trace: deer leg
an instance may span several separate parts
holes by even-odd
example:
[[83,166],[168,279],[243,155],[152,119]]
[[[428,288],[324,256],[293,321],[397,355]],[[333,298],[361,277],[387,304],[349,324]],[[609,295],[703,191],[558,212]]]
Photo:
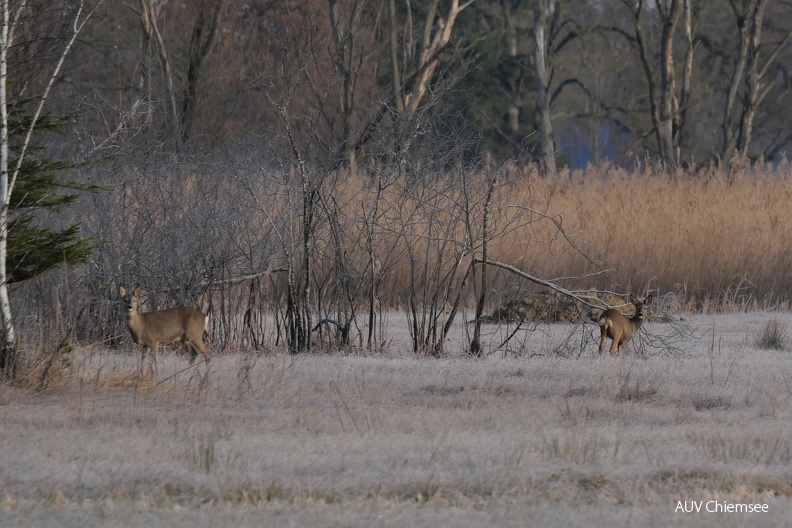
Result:
[[[142,348],[140,363],[139,375],[141,379],[145,376],[144,372],[146,368],[146,364],[145,360],[147,355],[154,359],[156,354],[151,351],[156,351],[155,345],[149,346],[144,345]],[[148,372],[152,373],[152,378],[154,373],[150,362],[148,369]],[[155,361],[155,359],[152,360]]]
[[197,356],[196,347],[202,353],[205,362],[208,363],[211,357],[211,354],[208,349],[203,339],[203,335],[199,335],[197,339],[190,340],[193,347],[193,359]]
[[193,364],[197,355],[197,352],[194,345],[188,340],[186,340],[183,342],[188,353],[190,358],[189,363],[191,365]]
[[627,346],[633,338],[631,336],[630,339],[626,339],[622,342],[620,347],[622,355],[627,355]]
[[201,352],[204,358],[205,363],[209,364],[208,363],[211,358],[211,353],[208,351],[206,346],[202,339],[200,340],[195,342],[194,344]]
[[139,378],[142,378],[143,374],[143,369],[145,353],[144,351],[140,358],[139,364],[138,375]]
[[144,371],[145,359],[148,347],[144,345],[144,346],[141,347],[142,352],[141,353],[139,369],[139,377],[142,378],[143,376]]
[[607,331],[604,326],[600,326],[600,331],[601,335],[598,353],[601,355],[603,351],[606,343],[607,337]]
[[157,355],[159,346],[159,342],[154,342],[150,348],[150,352],[151,360],[149,368],[149,372],[151,373],[152,380],[153,379],[157,369],[156,367]]
[[615,335],[612,340],[611,346],[609,351],[611,356],[615,355],[619,346],[620,342],[619,338]]

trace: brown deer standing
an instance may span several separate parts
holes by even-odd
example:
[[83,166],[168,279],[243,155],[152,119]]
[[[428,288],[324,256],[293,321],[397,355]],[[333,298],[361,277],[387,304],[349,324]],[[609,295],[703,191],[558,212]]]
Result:
[[616,309],[609,309],[603,312],[599,318],[598,323],[600,327],[601,338],[599,348],[599,355],[603,352],[607,338],[613,339],[610,349],[610,354],[613,355],[618,351],[626,356],[627,345],[635,333],[642,325],[644,318],[644,307],[650,305],[652,301],[652,295],[647,296],[643,301],[639,301],[634,295],[630,295],[629,299],[636,309],[635,315],[631,318],[626,317]]
[[209,317],[194,308],[180,307],[159,311],[144,313],[138,313],[139,299],[141,292],[140,286],[134,292],[128,293],[122,285],[118,290],[127,314],[127,321],[129,329],[135,343],[143,346],[141,361],[141,372],[147,349],[151,349],[153,357],[155,357],[160,343],[183,342],[190,355],[190,364],[194,363],[197,353],[196,348],[202,352],[206,364],[210,359],[211,355],[203,339],[203,332],[208,330]]

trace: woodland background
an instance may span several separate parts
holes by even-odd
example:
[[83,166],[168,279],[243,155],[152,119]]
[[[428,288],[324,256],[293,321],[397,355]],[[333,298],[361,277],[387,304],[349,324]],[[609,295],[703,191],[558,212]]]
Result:
[[[141,286],[148,292],[147,310],[192,304],[212,313],[214,339],[223,349],[286,346],[294,352],[312,349],[318,332],[329,331],[331,346],[382,348],[388,341],[379,316],[388,310],[406,311],[414,353],[442,354],[445,333],[454,318],[477,319],[500,304],[546,287],[480,261],[496,261],[591,300],[591,290],[675,295],[675,310],[787,308],[790,288],[789,165],[784,157],[792,132],[786,109],[790,95],[790,2],[782,0],[696,0],[376,1],[105,0],[96,6],[55,85],[45,110],[70,122],[57,133],[43,130],[36,137],[39,158],[69,161],[69,169],[51,171],[59,178],[94,185],[72,207],[36,210],[36,223],[57,228],[79,225],[80,235],[95,246],[89,264],[50,272],[14,285],[14,310],[28,345],[39,346],[46,335],[54,348],[67,332],[86,342],[117,344],[127,338],[116,298],[118,284]],[[20,105],[38,94],[69,30],[75,2],[31,2],[10,60],[12,98]]]
[[[0,389],[0,522],[3,526],[119,524],[171,525],[362,524],[373,526],[497,525],[723,526],[723,516],[671,515],[681,500],[768,504],[760,523],[783,525],[792,510],[792,373],[789,362],[792,167],[786,158],[792,132],[789,115],[792,7],[789,0],[329,0],[325,1],[15,0],[0,7],[19,15],[8,62],[9,140],[0,143],[0,164],[20,158],[20,138],[72,31],[78,6],[93,10],[52,89],[9,204],[8,272],[13,311],[0,302],[4,328],[16,326],[20,351]],[[145,367],[129,336],[117,286],[146,290],[144,311],[189,304],[210,313],[211,362],[187,366],[187,359],[162,351]],[[649,318],[623,356],[597,355],[596,306],[621,305],[627,294],[654,295]],[[530,295],[529,299],[578,299],[570,320],[500,320],[487,316]]]

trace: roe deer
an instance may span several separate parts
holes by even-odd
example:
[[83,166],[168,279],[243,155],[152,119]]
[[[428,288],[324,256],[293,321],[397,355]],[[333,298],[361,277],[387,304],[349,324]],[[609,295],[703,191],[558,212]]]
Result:
[[629,319],[615,309],[609,309],[603,312],[598,320],[601,336],[599,348],[599,355],[603,352],[607,338],[613,339],[610,349],[611,356],[618,351],[626,356],[626,347],[634,334],[642,325],[644,318],[644,307],[650,305],[652,301],[652,295],[647,296],[643,301],[639,301],[634,295],[630,295],[629,299],[636,309],[635,315]]
[[204,359],[207,364],[211,356],[203,339],[203,332],[208,330],[208,317],[197,309],[186,307],[180,307],[159,311],[144,313],[138,313],[139,301],[141,290],[139,286],[134,292],[127,293],[124,287],[120,285],[119,293],[126,311],[128,327],[135,343],[143,346],[141,361],[141,371],[147,349],[151,349],[155,359],[160,343],[183,342],[190,355],[190,364],[194,363],[197,354],[196,347],[203,355]]

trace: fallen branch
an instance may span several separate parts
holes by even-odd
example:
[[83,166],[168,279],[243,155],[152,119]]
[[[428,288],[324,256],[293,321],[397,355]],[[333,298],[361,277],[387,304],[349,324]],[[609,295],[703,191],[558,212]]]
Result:
[[474,259],[474,264],[482,264],[494,266],[508,271],[537,284],[547,287],[573,299],[578,302],[593,309],[602,309],[603,307],[591,303],[576,294],[553,283],[530,275],[510,265],[496,261],[480,259]]
[[281,268],[269,269],[259,272],[230,278],[221,280],[213,280],[202,283],[202,287],[209,287],[219,285],[231,285],[260,278],[273,273],[278,273],[287,272],[289,268]]

